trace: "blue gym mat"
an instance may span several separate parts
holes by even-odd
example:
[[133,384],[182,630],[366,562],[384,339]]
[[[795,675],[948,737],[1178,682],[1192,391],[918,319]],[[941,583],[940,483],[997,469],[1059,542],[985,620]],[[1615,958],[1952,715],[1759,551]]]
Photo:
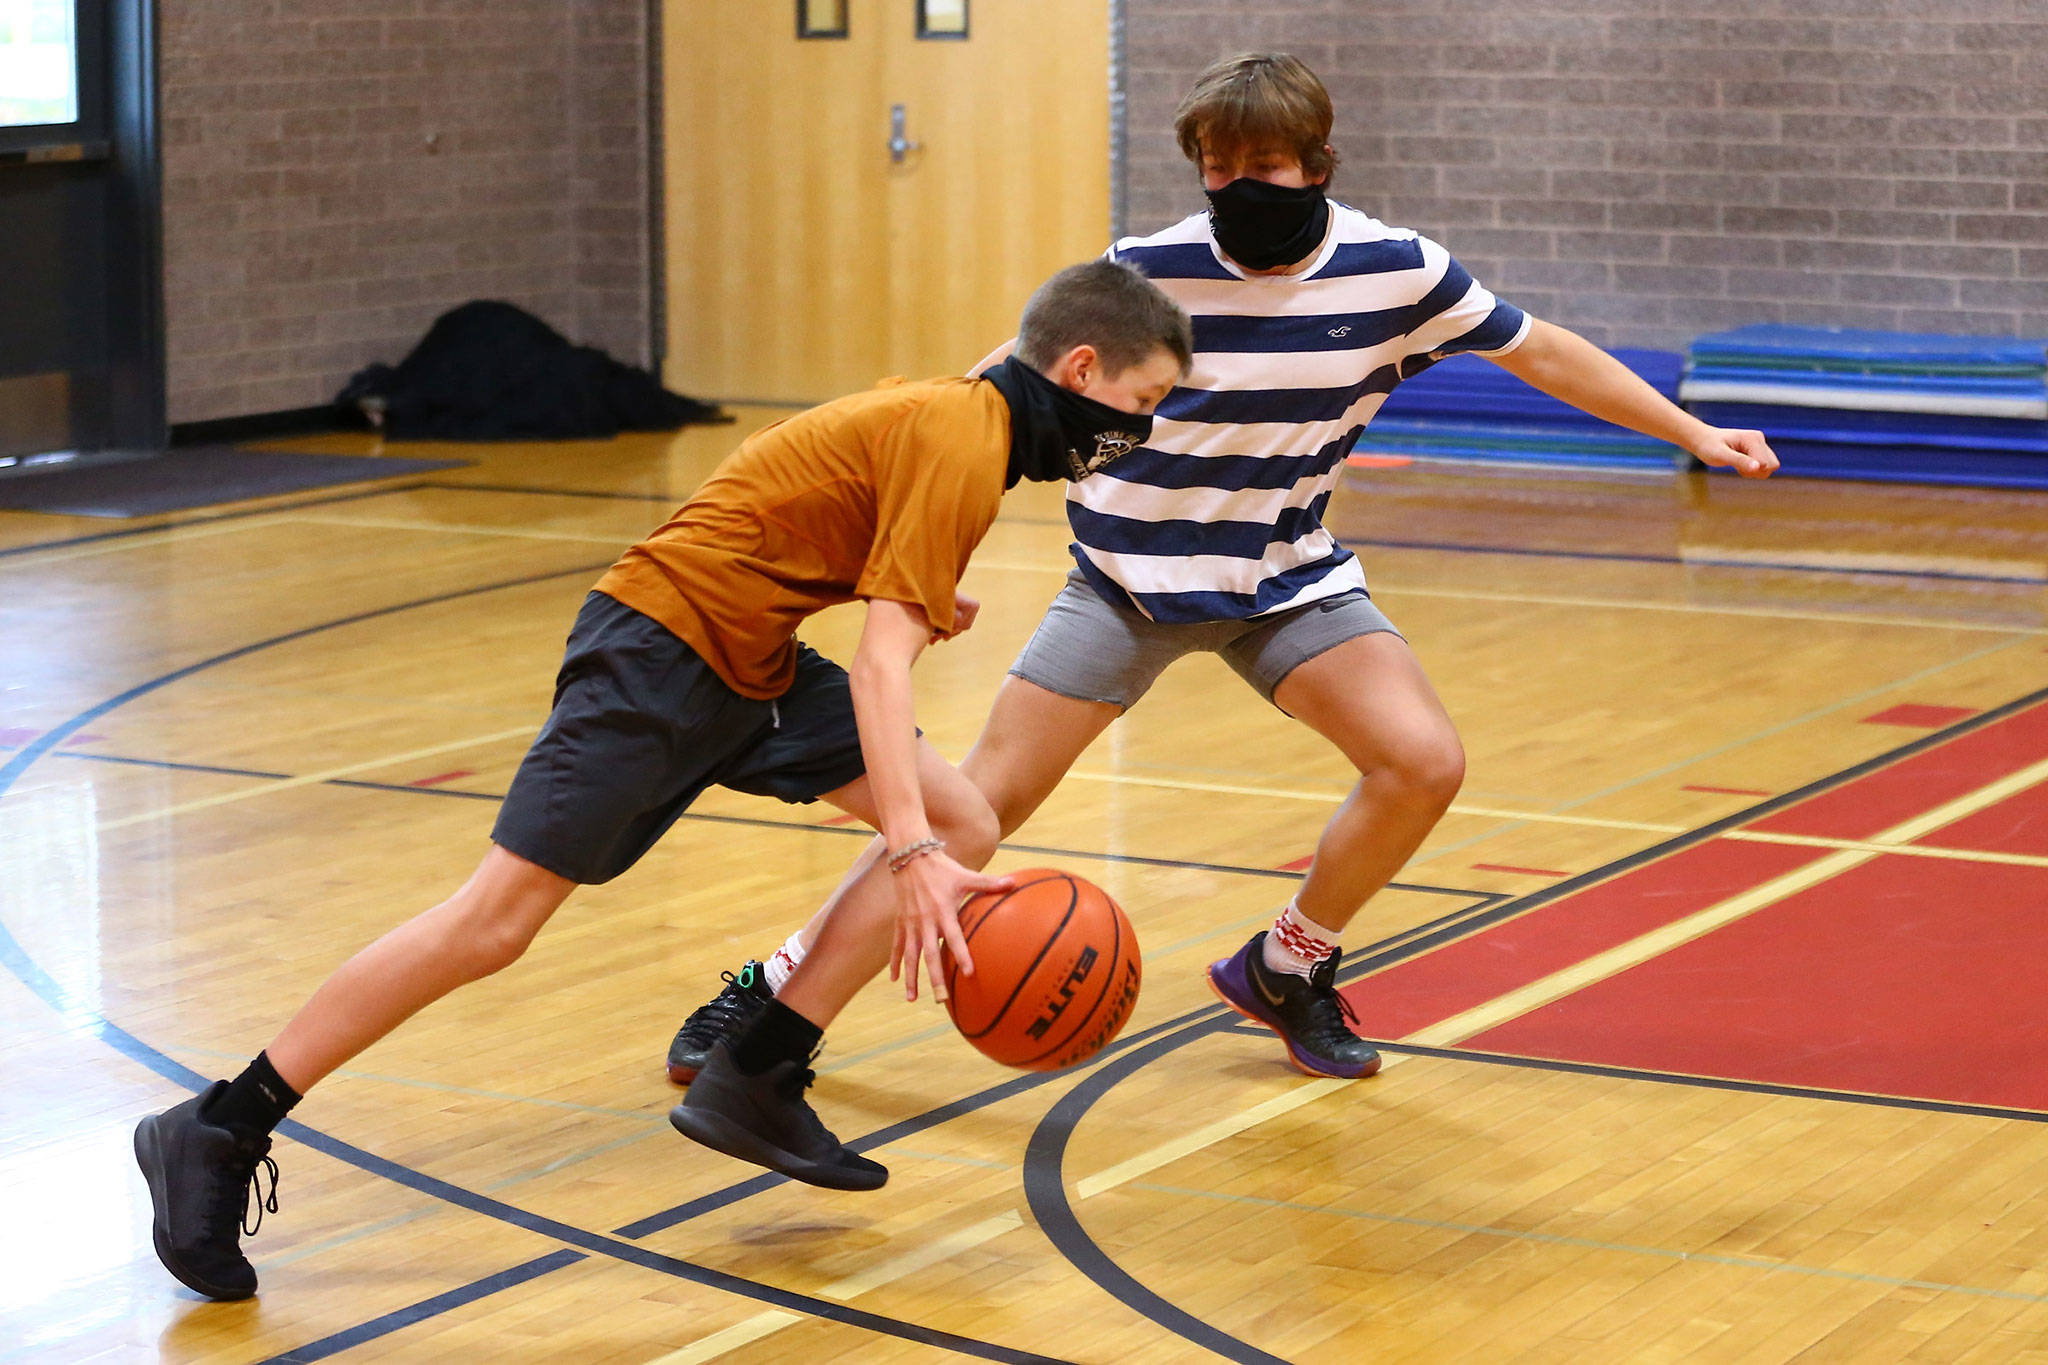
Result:
[[1690,411],[1716,425],[1761,429],[1781,457],[1784,474],[2048,489],[2048,344],[2040,340],[1916,334],[1868,330],[1756,325],[1697,338],[1679,394]]
[[[1684,456],[1682,451],[1603,421],[1537,391],[1512,374],[1479,356],[1453,356],[1402,382],[1386,400],[1359,443],[1362,450],[1429,458],[1525,464],[1536,463],[1576,467],[1667,471]],[[1674,353],[1626,348],[1614,354],[1661,393],[1675,400],[1684,358]]]

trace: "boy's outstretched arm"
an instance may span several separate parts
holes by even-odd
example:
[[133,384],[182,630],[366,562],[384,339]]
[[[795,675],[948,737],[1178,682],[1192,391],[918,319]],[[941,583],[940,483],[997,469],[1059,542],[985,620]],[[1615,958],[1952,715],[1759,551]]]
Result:
[[1506,354],[1486,357],[1533,387],[1594,416],[1683,448],[1707,465],[1732,467],[1744,477],[1768,477],[1780,464],[1760,431],[1714,428],[1678,408],[1612,356],[1570,330],[1532,318],[1530,332],[1521,345]]
[[[887,849],[894,854],[932,837],[917,776],[916,738],[910,668],[933,634],[931,622],[919,606],[877,597],[868,603],[866,619],[849,675],[860,742]],[[938,944],[943,936],[962,972],[972,975],[972,963],[957,917],[957,907],[970,893],[1007,887],[1006,879],[985,876],[960,866],[943,848],[914,857],[893,874],[898,908],[891,967],[891,980],[906,977],[908,998],[916,998],[918,967],[922,959],[937,998],[945,997]]]

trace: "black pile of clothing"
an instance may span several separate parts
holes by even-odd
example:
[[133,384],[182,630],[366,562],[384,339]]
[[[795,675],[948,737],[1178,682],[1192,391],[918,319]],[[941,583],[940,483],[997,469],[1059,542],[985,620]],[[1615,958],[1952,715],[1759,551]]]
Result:
[[594,348],[574,345],[543,321],[511,303],[474,300],[438,317],[420,343],[396,366],[374,364],[357,373],[335,399],[337,406],[357,412],[393,439],[491,440],[608,438],[624,431],[668,431],[686,425],[734,420],[718,408],[666,390],[654,376]]

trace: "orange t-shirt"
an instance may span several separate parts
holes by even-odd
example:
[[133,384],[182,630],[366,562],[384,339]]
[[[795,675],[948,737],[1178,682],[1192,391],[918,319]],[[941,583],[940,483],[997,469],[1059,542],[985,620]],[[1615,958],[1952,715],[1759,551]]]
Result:
[[736,693],[761,700],[780,696],[793,682],[798,623],[829,605],[878,598],[917,605],[941,633],[954,630],[955,590],[975,548],[995,518],[1004,489],[1011,432],[1009,405],[989,381],[954,378],[911,383],[895,380],[773,424],[747,438],[665,525],[627,551],[595,587],[665,626],[692,647]]

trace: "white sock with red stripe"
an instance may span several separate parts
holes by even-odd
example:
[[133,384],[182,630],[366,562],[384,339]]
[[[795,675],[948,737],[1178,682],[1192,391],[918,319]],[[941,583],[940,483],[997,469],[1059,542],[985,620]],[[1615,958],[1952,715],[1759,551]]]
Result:
[[1304,916],[1291,899],[1276,919],[1263,944],[1263,962],[1268,970],[1308,977],[1314,968],[1332,956],[1341,945],[1342,931],[1327,928]]
[[801,939],[801,931],[791,935],[764,964],[764,974],[771,993],[778,993],[795,968],[805,957],[807,950]]

